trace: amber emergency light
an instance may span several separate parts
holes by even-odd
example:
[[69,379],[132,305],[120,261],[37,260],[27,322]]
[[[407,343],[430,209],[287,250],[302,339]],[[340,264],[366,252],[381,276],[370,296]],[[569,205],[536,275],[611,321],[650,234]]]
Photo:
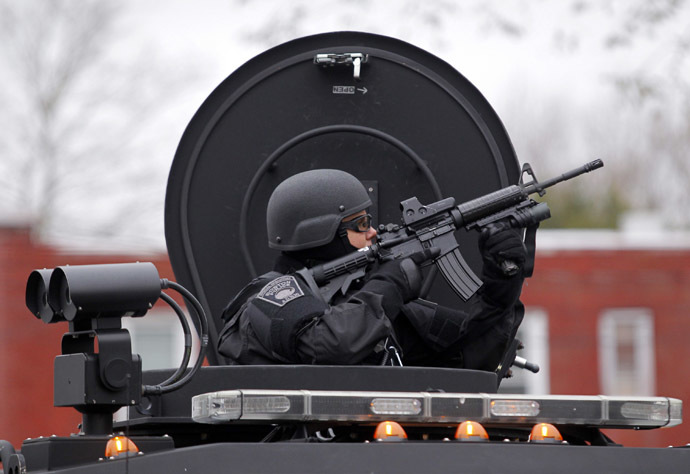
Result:
[[385,421],[378,424],[374,435],[374,439],[381,442],[402,441],[407,440],[407,434],[399,423],[392,421]]
[[458,427],[455,434],[455,440],[466,442],[488,441],[489,437],[484,427],[480,423],[473,421],[463,421]]
[[134,442],[125,436],[115,436],[108,440],[105,451],[106,458],[117,457],[124,453],[138,453],[139,449]]
[[529,439],[530,442],[543,443],[561,443],[563,440],[562,436],[559,431],[554,425],[547,423],[537,423],[532,429]]

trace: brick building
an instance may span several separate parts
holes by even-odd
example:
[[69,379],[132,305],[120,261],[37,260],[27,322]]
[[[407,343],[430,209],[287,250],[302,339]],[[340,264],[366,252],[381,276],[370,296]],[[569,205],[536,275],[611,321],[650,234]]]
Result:
[[[690,317],[690,236],[670,234],[632,237],[617,233],[599,232],[576,233],[552,231],[540,233],[535,274],[526,287],[522,297],[528,309],[521,335],[526,344],[523,356],[540,364],[542,371],[536,375],[522,371],[503,385],[505,390],[522,392],[584,395],[605,394],[670,396],[690,404],[690,382],[685,364],[690,361]],[[0,437],[19,446],[24,438],[42,435],[65,435],[76,431],[81,416],[72,408],[53,408],[52,403],[52,360],[60,351],[60,340],[67,327],[63,324],[46,325],[32,317],[25,306],[24,295],[27,277],[33,269],[63,265],[152,261],[163,278],[174,278],[166,255],[67,254],[50,247],[32,244],[25,229],[1,228],[0,233],[0,300],[3,305],[0,317]],[[177,325],[169,310],[157,306],[133,331],[134,350],[142,354],[145,368],[176,364],[174,334],[167,329]],[[615,431],[609,433],[615,441],[632,446],[684,445],[690,441],[690,424],[689,420],[678,427],[643,432]]]
[[[553,394],[665,396],[681,399],[687,405],[690,401],[690,383],[688,379],[690,354],[690,237],[686,234],[641,234],[598,231],[580,232],[550,231],[541,233],[534,276],[527,284],[522,298],[528,309],[524,330],[533,330],[523,338],[530,341],[526,347],[537,353],[536,361],[546,367],[547,382],[535,385]],[[690,442],[690,420],[677,427],[641,432],[617,430],[609,433],[614,440],[628,446],[655,446],[684,445]],[[528,379],[533,375],[522,373],[521,377]]]

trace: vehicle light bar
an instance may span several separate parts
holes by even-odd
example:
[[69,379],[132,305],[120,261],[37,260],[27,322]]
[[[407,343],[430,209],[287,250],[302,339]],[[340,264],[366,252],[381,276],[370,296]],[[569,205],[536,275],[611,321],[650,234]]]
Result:
[[517,424],[532,425],[540,423],[585,425],[610,428],[652,428],[676,426],[682,422],[682,400],[664,397],[631,397],[547,395],[541,396],[475,393],[385,392],[283,390],[230,390],[197,395],[192,398],[192,419],[200,423],[222,423],[242,421],[315,421],[376,422],[394,419],[394,421],[435,424],[451,424],[471,420],[487,425],[496,424]]

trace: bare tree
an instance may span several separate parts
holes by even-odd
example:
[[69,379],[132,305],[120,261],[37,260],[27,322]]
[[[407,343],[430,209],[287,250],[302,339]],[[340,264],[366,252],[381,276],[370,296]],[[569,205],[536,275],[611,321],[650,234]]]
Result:
[[614,59],[618,53],[632,56],[625,67],[608,74],[605,78],[615,93],[611,100],[602,104],[609,111],[588,124],[586,138],[597,137],[599,143],[614,145],[606,152],[611,158],[610,187],[619,191],[631,208],[654,212],[660,215],[669,226],[690,227],[690,218],[686,211],[690,202],[687,185],[690,174],[690,161],[687,157],[690,146],[690,76],[687,72],[690,65],[690,29],[687,25],[690,4],[685,0],[664,0],[656,2],[639,1],[615,4],[618,11],[613,11],[613,3],[600,8],[609,8],[611,17],[610,27],[602,39],[602,55]]
[[[466,59],[477,52],[472,41],[492,42],[499,49],[513,44],[543,42],[564,58],[593,52],[611,62],[625,53],[635,60],[601,78],[609,85],[609,97],[593,105],[572,106],[569,89],[552,98],[513,77],[504,77],[506,92],[493,103],[507,127],[522,161],[531,161],[541,175],[550,175],[594,157],[606,158],[607,171],[587,179],[586,185],[572,184],[574,194],[583,186],[586,199],[612,203],[610,209],[627,207],[662,209],[676,225],[689,225],[690,217],[676,210],[687,209],[690,199],[682,180],[690,177],[690,161],[686,159],[690,137],[690,87],[687,72],[690,28],[677,32],[673,29],[690,10],[686,0],[620,2],[573,0],[568,3],[524,1],[472,2],[397,0],[310,1],[232,0],[233,27],[227,30],[229,44],[241,45],[248,58],[275,44],[303,35],[345,29],[375,32],[405,39],[452,62],[463,73]],[[116,47],[127,34],[122,23],[119,3],[100,0],[0,0],[0,70],[2,77],[0,120],[0,211],[14,208],[29,218],[38,237],[56,233],[87,233],[105,237],[126,231],[136,240],[155,215],[157,231],[162,235],[162,211],[166,173],[182,128],[169,129],[168,98],[193,88],[195,76],[163,73],[158,51],[147,54],[146,45],[136,44],[136,51]],[[570,21],[555,23],[543,34],[543,8],[564,10]],[[605,21],[593,30],[584,27],[602,17]],[[185,57],[186,71],[195,71],[191,58]],[[641,44],[653,46],[637,56]],[[595,180],[602,195],[592,191]]]
[[[690,217],[686,210],[690,204],[687,182],[690,177],[690,74],[690,30],[687,26],[690,5],[684,0],[617,2],[597,2],[577,0],[558,6],[567,9],[569,23],[552,25],[552,30],[543,36],[559,54],[563,63],[579,55],[579,64],[599,62],[597,71],[601,91],[586,103],[576,103],[565,83],[561,96],[540,96],[532,90],[514,90],[500,106],[503,110],[502,116],[522,158],[539,163],[539,168],[557,172],[563,161],[573,163],[593,158],[603,158],[607,165],[604,172],[569,185],[570,189],[549,199],[575,217],[569,222],[558,222],[559,225],[581,225],[578,208],[589,209],[593,223],[615,224],[609,213],[630,210],[653,212],[671,226],[690,227]],[[511,18],[518,26],[510,36],[510,41],[520,41],[531,32],[528,13]],[[591,70],[579,70],[582,81],[591,76]],[[546,3],[524,2],[528,6],[547,7]],[[571,207],[560,201],[562,195],[571,201]]]
[[[103,39],[109,34],[116,12],[110,3],[88,2],[83,5],[60,1],[56,2],[27,2],[19,4],[2,3],[2,12],[5,52],[8,59],[6,72],[14,75],[17,84],[14,99],[23,107],[11,109],[7,112],[14,113],[13,122],[15,130],[24,142],[18,149],[18,153],[9,156],[16,173],[3,175],[3,187],[14,188],[21,207],[30,211],[36,236],[44,234],[57,203],[62,166],[69,166],[75,152],[70,149],[69,135],[74,134],[77,121],[89,122],[91,114],[69,118],[70,108],[80,84],[99,60],[102,53]],[[59,161],[68,154],[67,164]],[[85,104],[76,106],[83,111]]]
[[[0,145],[1,160],[0,187],[5,195],[2,206],[23,214],[30,224],[34,236],[40,239],[57,232],[78,234],[84,232],[107,237],[130,225],[140,228],[151,212],[161,214],[167,168],[179,136],[165,138],[172,146],[166,161],[153,159],[154,149],[165,127],[166,97],[178,93],[187,77],[161,74],[162,67],[154,54],[148,54],[143,45],[136,54],[117,47],[119,39],[127,36],[120,19],[122,12],[116,2],[92,0],[30,0],[19,2],[1,0],[0,5],[0,47],[3,75],[7,78],[3,90],[5,107],[0,111],[0,122],[5,130]],[[159,121],[159,127],[151,126],[154,120]],[[162,216],[158,231],[162,233]]]

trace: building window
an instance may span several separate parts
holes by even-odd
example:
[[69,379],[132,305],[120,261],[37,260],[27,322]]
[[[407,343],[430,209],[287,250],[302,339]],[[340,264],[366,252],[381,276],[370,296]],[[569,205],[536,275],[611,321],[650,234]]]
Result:
[[[143,370],[171,368],[177,368],[182,361],[184,350],[184,337],[182,328],[176,315],[172,309],[163,309],[155,308],[147,313],[144,317],[136,318],[122,318],[122,327],[128,329],[131,335],[132,343],[132,352],[141,356]],[[193,322],[189,321],[194,340],[193,344],[191,364],[195,361],[198,350],[198,339],[195,334]]]
[[604,395],[649,396],[653,396],[655,392],[655,375],[653,314],[649,309],[641,308],[626,308],[624,309],[610,309],[603,312],[600,317],[598,330],[599,342],[600,385]]
[[541,308],[526,308],[524,319],[517,333],[517,338],[523,342],[524,348],[516,354],[532,363],[538,364],[540,368],[539,372],[535,374],[527,370],[514,367],[512,369],[513,377],[502,380],[499,393],[550,394],[548,321],[548,314]]

